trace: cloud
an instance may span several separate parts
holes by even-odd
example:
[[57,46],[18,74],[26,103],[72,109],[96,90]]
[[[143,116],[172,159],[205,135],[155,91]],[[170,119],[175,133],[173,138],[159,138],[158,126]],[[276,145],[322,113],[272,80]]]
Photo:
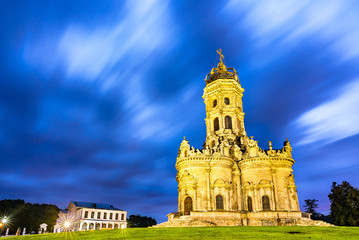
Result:
[[337,0],[331,1],[297,1],[293,0],[284,2],[279,0],[265,1],[239,1],[233,0],[228,2],[222,11],[227,15],[226,17],[232,20],[240,16],[239,11],[243,12],[244,16],[238,27],[251,29],[250,34],[254,44],[258,47],[266,46],[274,43],[285,47],[275,54],[279,55],[290,52],[298,44],[310,38],[322,44],[326,53],[327,48],[336,53],[341,61],[346,61],[354,58],[358,58],[359,52],[359,46],[356,44],[359,40],[359,34],[354,23],[359,21],[357,2],[351,1],[341,1]]
[[359,103],[359,79],[358,79],[348,84],[340,90],[338,96],[331,100],[325,102],[314,108],[303,113],[294,123],[299,130],[303,132],[304,135],[298,144],[301,145],[313,143],[319,143],[326,144],[330,143],[355,135],[359,133],[359,113],[358,109]]

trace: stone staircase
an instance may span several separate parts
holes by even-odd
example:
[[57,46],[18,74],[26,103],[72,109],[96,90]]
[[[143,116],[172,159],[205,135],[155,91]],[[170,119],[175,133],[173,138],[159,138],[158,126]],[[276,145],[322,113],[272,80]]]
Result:
[[335,225],[319,220],[313,220],[309,218],[303,217],[301,219],[297,221],[296,225],[299,226],[321,226],[330,227],[334,227]]
[[212,222],[203,220],[199,220],[195,219],[195,220],[190,217],[190,215],[183,215],[185,216],[176,217],[170,221],[165,222],[154,226],[152,227],[196,227],[211,226],[215,226],[217,225]]

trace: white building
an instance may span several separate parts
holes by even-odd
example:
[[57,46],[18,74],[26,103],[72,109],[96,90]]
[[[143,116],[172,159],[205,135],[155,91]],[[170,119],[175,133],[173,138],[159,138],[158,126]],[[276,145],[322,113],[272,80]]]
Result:
[[54,227],[54,232],[71,231],[85,231],[89,230],[110,229],[127,228],[127,212],[114,207],[113,205],[107,204],[100,204],[96,203],[84,202],[71,201],[66,210],[61,210],[55,226]]

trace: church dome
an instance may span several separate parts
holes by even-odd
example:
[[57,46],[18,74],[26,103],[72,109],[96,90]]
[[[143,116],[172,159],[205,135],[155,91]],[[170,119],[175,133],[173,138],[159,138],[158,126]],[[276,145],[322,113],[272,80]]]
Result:
[[220,61],[217,66],[216,68],[212,68],[211,72],[208,74],[207,75],[205,79],[206,83],[206,85],[218,79],[233,79],[239,82],[238,76],[236,70],[233,68],[227,68],[223,62],[223,60],[222,60],[224,57],[220,48],[217,52],[218,53],[220,57]]

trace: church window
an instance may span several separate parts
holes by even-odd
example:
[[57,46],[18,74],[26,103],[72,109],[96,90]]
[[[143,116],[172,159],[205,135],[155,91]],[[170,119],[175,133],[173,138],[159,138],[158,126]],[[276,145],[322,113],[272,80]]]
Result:
[[88,211],[85,211],[85,213],[84,218],[88,218]]
[[267,196],[263,196],[262,199],[262,204],[263,210],[270,210],[270,208],[269,197]]
[[97,219],[100,219],[101,217],[101,212],[98,212],[97,217]]
[[225,119],[225,128],[228,129],[232,129],[232,120],[230,116],[226,116]]
[[253,211],[252,200],[252,198],[250,197],[248,197],[247,202],[248,211],[251,212]]
[[217,106],[217,102],[216,98],[213,102],[213,107],[216,107]]
[[214,120],[214,131],[220,130],[219,129],[219,120],[220,119],[216,118]]
[[230,102],[229,98],[225,98],[224,101],[225,104],[228,105],[230,104]]
[[217,195],[216,198],[216,209],[218,210],[222,210],[224,209],[223,198],[221,195]]

